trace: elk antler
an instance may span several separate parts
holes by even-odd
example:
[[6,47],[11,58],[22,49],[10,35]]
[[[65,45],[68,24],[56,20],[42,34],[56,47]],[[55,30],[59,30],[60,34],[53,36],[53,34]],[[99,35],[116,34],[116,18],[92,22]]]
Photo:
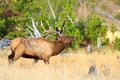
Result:
[[60,31],[57,26],[56,28],[57,34],[57,35],[62,37],[64,34],[64,27],[67,20],[68,22],[68,16],[67,16],[64,21],[62,25],[62,29]]
[[56,31],[54,31],[52,27],[50,25],[48,21],[45,22],[48,24],[49,30],[47,30],[44,28],[42,20],[41,21],[41,26],[43,30],[43,34],[45,35],[42,36],[46,36],[50,34],[51,34],[55,35],[52,33],[56,33]]

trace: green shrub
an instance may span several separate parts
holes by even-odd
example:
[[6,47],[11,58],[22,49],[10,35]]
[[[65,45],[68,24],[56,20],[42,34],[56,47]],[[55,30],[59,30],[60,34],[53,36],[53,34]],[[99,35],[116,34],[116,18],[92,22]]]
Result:
[[[89,17],[86,24],[85,37],[87,40],[91,40],[89,41],[94,45],[95,45],[98,37],[105,37],[107,30],[107,26],[103,25],[102,26],[102,21],[98,16],[94,15],[90,17]],[[103,34],[104,34],[104,35],[103,36]]]
[[117,38],[116,36],[114,43],[114,48],[120,51],[120,38]]
[[4,24],[4,20],[1,19],[0,22],[0,38],[3,38],[7,33],[7,29],[6,29]]
[[117,29],[116,25],[113,23],[110,25],[110,29],[113,34],[114,34],[114,33]]
[[24,35],[24,33],[18,32],[14,32],[16,31],[12,32],[9,32],[6,36],[6,38],[12,39],[16,37],[23,37]]
[[116,12],[115,18],[119,20],[120,20],[120,12],[118,12],[117,14]]
[[103,38],[102,41],[102,46],[110,45],[109,44],[109,38]]

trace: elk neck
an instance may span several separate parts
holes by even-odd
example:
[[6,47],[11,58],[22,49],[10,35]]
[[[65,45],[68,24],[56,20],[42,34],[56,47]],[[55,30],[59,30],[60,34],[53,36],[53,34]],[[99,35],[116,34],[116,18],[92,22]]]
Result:
[[53,44],[53,49],[52,56],[59,54],[60,52],[64,50],[66,46],[65,45],[62,41],[55,41],[54,46]]

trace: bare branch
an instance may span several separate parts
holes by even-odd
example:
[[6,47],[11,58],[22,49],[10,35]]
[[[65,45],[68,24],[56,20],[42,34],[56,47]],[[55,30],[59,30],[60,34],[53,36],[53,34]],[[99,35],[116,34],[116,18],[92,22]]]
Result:
[[33,25],[35,38],[41,37],[41,35],[36,27],[34,20],[32,17],[28,17],[32,19],[32,25]]
[[54,19],[56,20],[56,17],[51,5],[49,0],[47,0],[49,5],[49,7],[52,13]]
[[81,8],[82,8],[82,4],[81,0],[78,0],[79,3]]
[[83,2],[83,6],[84,14],[84,26],[86,23],[87,13],[86,10],[87,12],[86,7],[86,2]]

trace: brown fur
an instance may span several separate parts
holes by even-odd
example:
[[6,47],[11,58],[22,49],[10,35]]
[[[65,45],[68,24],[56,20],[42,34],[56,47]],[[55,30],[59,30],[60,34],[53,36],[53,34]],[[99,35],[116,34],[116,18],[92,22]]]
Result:
[[8,56],[9,62],[12,63],[19,59],[21,56],[27,58],[33,58],[35,63],[39,60],[39,59],[44,61],[46,64],[46,62],[49,63],[49,58],[52,56],[54,56],[58,54],[62,51],[63,51],[65,47],[71,43],[74,37],[70,36],[72,37],[61,37],[57,36],[57,40],[53,41],[48,40],[43,38],[33,38],[35,39],[29,38],[23,38],[19,37],[21,38],[16,38],[11,41],[10,45],[12,53]]

